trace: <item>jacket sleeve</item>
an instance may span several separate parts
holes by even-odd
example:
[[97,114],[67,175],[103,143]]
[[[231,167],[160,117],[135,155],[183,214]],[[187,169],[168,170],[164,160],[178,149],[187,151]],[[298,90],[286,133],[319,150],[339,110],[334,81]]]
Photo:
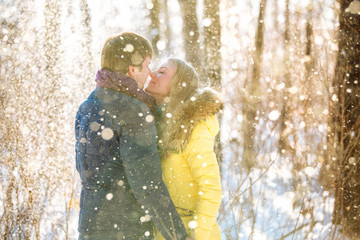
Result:
[[214,150],[214,128],[218,131],[218,122],[215,116],[213,116],[195,126],[190,139],[183,153],[188,163],[192,173],[198,185],[199,193],[194,215],[194,219],[197,223],[197,227],[195,230],[195,240],[204,240],[209,239],[213,227],[216,222],[216,218],[221,202],[222,191],[221,186],[221,180],[219,170],[219,168]]
[[120,139],[120,153],[125,169],[127,179],[134,194],[142,209],[144,209],[145,216],[143,216],[145,221],[149,215],[151,220],[159,231],[163,235],[165,239],[178,239],[186,239],[186,230],[182,221],[177,212],[166,187],[162,179],[162,174],[160,162],[157,149],[156,130],[153,117],[146,107],[142,107],[137,111],[128,114],[129,121],[123,124]]

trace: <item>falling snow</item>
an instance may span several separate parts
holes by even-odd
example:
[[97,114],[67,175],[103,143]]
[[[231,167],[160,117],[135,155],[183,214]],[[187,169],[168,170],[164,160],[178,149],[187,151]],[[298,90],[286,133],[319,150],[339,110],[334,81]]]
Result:
[[109,140],[113,137],[114,133],[112,129],[110,128],[104,128],[101,132],[101,137],[105,140]]
[[278,120],[281,114],[278,110],[274,110],[270,112],[268,116],[268,117],[271,121],[275,121]]
[[[257,20],[260,1],[220,1],[221,33],[220,50],[222,89],[225,102],[220,129],[223,152],[221,167],[223,194],[223,201],[218,217],[223,239],[280,239],[290,232],[289,239],[326,239],[328,233],[341,236],[342,229],[333,227],[331,218],[334,208],[334,193],[319,179],[323,177],[330,182],[331,176],[326,174],[331,165],[325,165],[326,161],[335,162],[339,159],[331,155],[335,150],[332,143],[327,143],[327,136],[333,115],[330,105],[342,102],[338,89],[332,88],[331,81],[334,77],[336,56],[339,47],[337,37],[339,6],[330,1],[312,1],[311,6],[305,1],[290,1],[290,40],[284,42],[286,20],[285,15],[285,1],[267,3],[265,18],[265,42],[260,75],[252,98],[248,93],[253,71]],[[80,1],[0,1],[0,81],[0,140],[1,152],[0,217],[5,223],[0,229],[0,236],[5,239],[5,226],[10,227],[8,239],[36,239],[38,233],[41,239],[76,239],[79,209],[79,188],[81,181],[75,169],[74,144],[74,119],[78,106],[94,88],[94,74],[100,65],[101,46],[106,37],[122,29],[134,31],[149,37],[148,14],[155,6],[151,1],[136,0],[130,1],[89,1],[90,26],[85,25],[86,17],[80,7]],[[168,15],[160,14],[160,25],[161,39],[154,43],[160,53],[152,58],[154,67],[163,58],[170,56],[186,59],[186,53],[183,28],[187,20],[182,19],[180,3],[175,0],[168,0]],[[254,111],[255,127],[253,164],[243,162],[244,136],[244,123],[249,119],[245,109],[253,107],[253,100],[258,101],[258,108]],[[105,115],[109,115],[113,121],[117,116],[98,108],[101,118],[89,123],[89,128],[97,137],[108,143],[116,137],[114,132],[104,121]],[[216,21],[204,15],[204,3],[198,3],[200,34],[199,43],[204,40],[205,29],[215,26]],[[360,1],[351,1],[345,12],[356,19],[360,14]],[[142,58],[130,43],[122,50],[132,53],[131,60],[134,65],[140,65]],[[306,53],[306,25],[309,20],[312,24],[311,53]],[[45,2],[58,2],[60,8],[54,12],[44,12]],[[351,97],[358,91],[348,84],[339,88]],[[358,159],[350,155],[346,159],[349,169],[354,169],[358,164]],[[106,179],[114,182],[117,188],[127,189],[126,180]],[[107,203],[118,200],[114,191],[103,195]],[[156,122],[153,115],[138,113],[148,123]],[[200,196],[204,196],[195,183],[185,183]],[[151,221],[151,217],[145,212],[138,218],[142,222]],[[185,34],[195,38],[198,33],[193,28]],[[187,225],[191,229],[196,229],[199,223],[194,220]],[[30,236],[19,237],[22,230],[29,230]],[[120,156],[110,158],[112,164],[119,162]],[[87,145],[87,138],[80,138],[81,145]],[[96,173],[100,176],[103,166],[97,166]],[[151,232],[140,233],[149,238]],[[167,118],[172,119],[172,113],[166,113]],[[141,188],[149,192],[150,185]],[[187,84],[183,82],[179,87],[186,88]],[[28,219],[32,221],[17,227]],[[114,229],[120,228],[120,224],[114,224]],[[201,52],[207,50],[202,43]],[[199,154],[196,159],[206,159]],[[93,210],[100,212],[100,205]],[[354,138],[358,136],[353,132],[350,136]],[[197,101],[196,97],[191,97],[191,101]],[[185,133],[189,130],[181,126]],[[356,64],[353,71],[360,67]],[[170,101],[166,96],[165,103]],[[207,167],[205,162],[200,166]]]
[[191,221],[188,223],[188,227],[191,229],[196,229],[198,225],[197,221],[193,221],[195,220]]

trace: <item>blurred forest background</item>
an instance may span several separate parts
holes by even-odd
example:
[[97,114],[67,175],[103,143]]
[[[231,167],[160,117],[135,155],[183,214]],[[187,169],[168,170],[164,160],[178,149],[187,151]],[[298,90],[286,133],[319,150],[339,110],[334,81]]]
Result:
[[226,105],[221,117],[221,136],[217,142],[217,153],[221,168],[223,187],[223,201],[218,218],[224,239],[360,239],[360,175],[359,160],[360,138],[360,86],[360,0],[134,0],[130,1],[52,0],[0,0],[0,239],[76,239],[80,181],[75,169],[73,120],[78,106],[94,88],[94,76],[100,65],[100,50],[107,37],[123,31],[132,31],[142,34],[151,40],[156,53],[153,59],[153,68],[166,57],[173,56],[186,59],[197,69],[204,84],[210,84],[223,93]]

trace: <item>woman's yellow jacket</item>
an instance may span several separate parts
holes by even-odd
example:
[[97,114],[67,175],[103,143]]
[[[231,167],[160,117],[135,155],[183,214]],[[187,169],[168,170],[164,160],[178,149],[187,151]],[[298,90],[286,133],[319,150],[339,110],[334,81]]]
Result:
[[[161,161],[163,178],[172,199],[182,220],[187,228],[189,237],[193,237],[197,240],[220,239],[220,231],[216,219],[222,197],[221,182],[218,163],[214,151],[214,140],[219,131],[219,124],[215,114],[222,108],[222,103],[214,92],[210,89],[206,89],[198,93],[195,101],[190,101],[183,106],[172,118],[173,121],[166,127],[162,145],[162,150],[167,152]],[[193,230],[189,228],[189,221],[196,221],[191,223],[198,226]]]

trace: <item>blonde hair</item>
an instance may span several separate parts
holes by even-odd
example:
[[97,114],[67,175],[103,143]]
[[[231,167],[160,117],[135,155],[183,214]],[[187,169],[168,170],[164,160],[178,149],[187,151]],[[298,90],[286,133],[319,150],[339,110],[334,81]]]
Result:
[[170,83],[170,87],[169,100],[167,104],[167,112],[173,113],[180,106],[194,95],[199,86],[199,78],[194,68],[189,64],[183,60],[176,58],[168,58],[167,60],[174,64],[176,69],[175,73]]
[[[166,116],[169,112],[171,116],[175,115],[178,110],[185,104],[190,101],[192,96],[196,94],[199,87],[199,78],[194,68],[189,64],[185,61],[177,58],[168,58],[167,60],[175,65],[176,70],[170,82],[170,89],[167,102],[166,113],[162,113]],[[162,158],[166,157],[169,153],[169,147],[163,140],[169,137],[168,127],[174,124],[173,119],[167,117],[163,117],[161,123],[159,131],[159,143],[160,149],[159,153]]]

